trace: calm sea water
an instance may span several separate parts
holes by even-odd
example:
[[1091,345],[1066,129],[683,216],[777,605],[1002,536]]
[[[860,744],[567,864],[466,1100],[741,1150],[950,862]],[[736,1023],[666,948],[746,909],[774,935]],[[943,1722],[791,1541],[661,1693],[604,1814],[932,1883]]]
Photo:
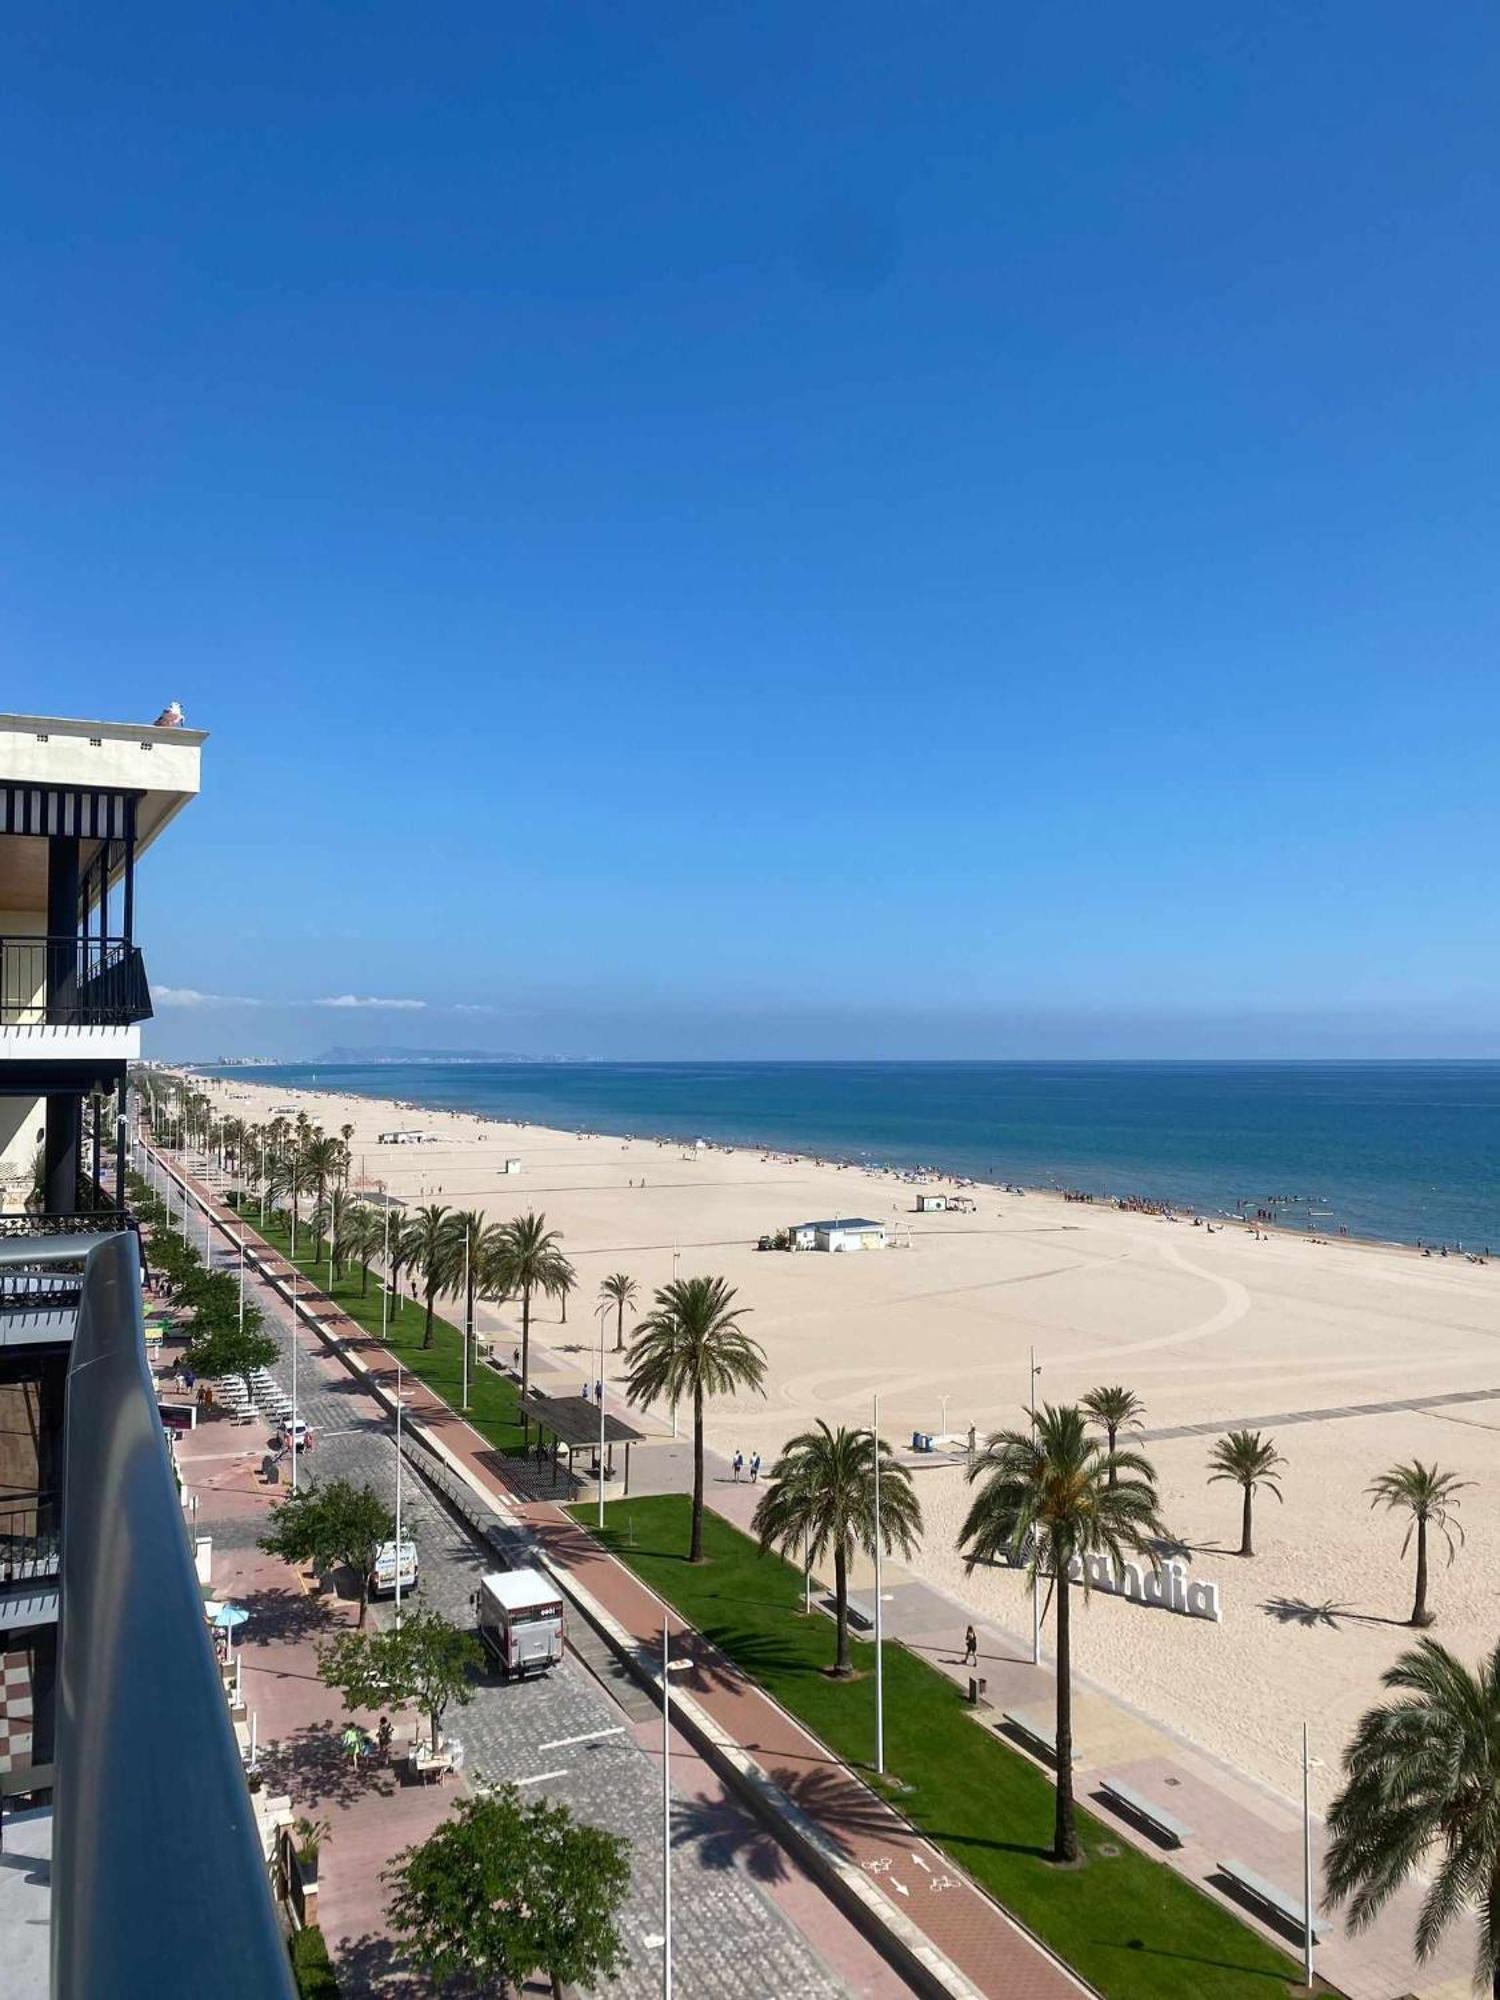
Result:
[[1348,1063],[933,1063],[810,1063],[286,1066],[248,1071],[254,1082],[310,1084],[573,1129],[710,1139],[1048,1186],[1167,1199],[1215,1212],[1290,1196],[1282,1218],[1295,1226],[1384,1238],[1500,1245],[1500,1062]]

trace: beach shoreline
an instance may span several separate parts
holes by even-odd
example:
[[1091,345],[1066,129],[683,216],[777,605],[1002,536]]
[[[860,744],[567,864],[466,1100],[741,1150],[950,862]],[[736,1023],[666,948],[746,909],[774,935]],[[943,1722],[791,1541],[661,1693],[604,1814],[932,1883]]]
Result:
[[[348,1124],[356,1181],[406,1201],[480,1208],[489,1222],[542,1210],[579,1274],[567,1327],[549,1301],[533,1329],[550,1385],[576,1394],[578,1370],[597,1373],[595,1300],[602,1277],[623,1270],[638,1281],[640,1311],[675,1273],[724,1275],[767,1355],[767,1392],[712,1403],[707,1438],[719,1453],[759,1450],[769,1467],[788,1436],[814,1422],[867,1424],[877,1390],[885,1435],[904,1448],[918,1432],[983,1435],[1023,1419],[1032,1349],[1041,1401],[1073,1401],[1099,1382],[1124,1382],[1141,1395],[1168,1522],[1189,1548],[1190,1574],[1221,1587],[1220,1623],[1096,1595],[1073,1624],[1080,1673],[1283,1795],[1292,1787],[1293,1718],[1307,1712],[1327,1768],[1314,1779],[1314,1797],[1325,1801],[1353,1721],[1380,1695],[1379,1674],[1416,1636],[1404,1624],[1412,1585],[1398,1521],[1370,1509],[1367,1482],[1397,1458],[1435,1459],[1475,1484],[1462,1496],[1467,1542],[1451,1572],[1435,1563],[1436,1635],[1471,1660],[1491,1649],[1500,1623],[1500,1484],[1494,1473],[1500,1414],[1497,1266],[1424,1258],[1409,1247],[1227,1225],[1212,1231],[1149,1212],[973,1184],[974,1213],[914,1213],[915,1185],[896,1174],[756,1149],[577,1131],[404,1100],[269,1082],[235,1071],[194,1076],[220,1111],[264,1124],[278,1105],[294,1105],[332,1134]],[[928,1525],[913,1572],[1017,1635],[1030,1630],[1023,1585],[1009,1570],[965,1572],[953,1544],[968,1492],[961,1467],[930,1465],[917,1476]],[[1283,1502],[1261,1496],[1254,1561],[1237,1557],[1237,1495],[1207,1484],[1207,1454],[1216,1431],[1244,1421],[1271,1428],[1286,1459]],[[891,1247],[841,1255],[757,1251],[760,1236],[797,1221],[857,1212],[887,1225]],[[509,1351],[519,1314],[507,1304],[485,1308],[483,1330]],[[602,1370],[613,1394],[624,1387],[610,1316]],[[379,1146],[378,1134],[402,1124],[429,1134],[425,1144]]]

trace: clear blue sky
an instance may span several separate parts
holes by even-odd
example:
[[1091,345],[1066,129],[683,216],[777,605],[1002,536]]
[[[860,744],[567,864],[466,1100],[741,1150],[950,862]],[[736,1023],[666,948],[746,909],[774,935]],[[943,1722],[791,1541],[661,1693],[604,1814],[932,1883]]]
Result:
[[[156,985],[263,1004],[162,1006],[157,1050],[304,1052],[364,1040],[627,1056],[1500,1053],[1500,930],[1494,915],[1500,716],[1500,16],[1491,4],[1061,7],[842,5],[297,6],[12,9],[1,24],[4,308],[0,315],[0,643],[5,708],[148,717],[174,696],[209,730],[204,798],[150,859],[142,913]],[[427,1001],[404,1010],[293,1006],[347,994]]]

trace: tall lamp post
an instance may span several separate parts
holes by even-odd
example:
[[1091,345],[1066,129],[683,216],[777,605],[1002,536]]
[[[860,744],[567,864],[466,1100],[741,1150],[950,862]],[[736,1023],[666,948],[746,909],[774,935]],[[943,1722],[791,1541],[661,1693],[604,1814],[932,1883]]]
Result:
[[[1041,1665],[1041,1606],[1040,1577],[1037,1568],[1033,1565],[1032,1580],[1032,1665]],[[1041,1370],[1035,1359],[1035,1345],[1029,1347],[1028,1402],[1031,1432],[1034,1438],[1036,1426],[1036,1382]]]
[[402,1602],[403,1503],[403,1474],[402,1419],[404,1404],[402,1367],[398,1360],[398,1372],[395,1425],[396,1429],[395,1576],[395,1626],[398,1632],[401,1628]]
[[875,1692],[875,1722],[876,1734],[875,1767],[877,1776],[884,1773],[882,1574],[881,1498],[881,1444],[879,1424],[879,1392],[873,1398],[872,1436],[874,1455],[874,1538],[875,1594],[874,1637],[876,1655]]
[[292,1406],[291,1445],[291,1491],[294,1496],[298,1493],[298,1372],[297,1269],[294,1263],[290,1265],[291,1277],[291,1344]]
[[673,1989],[672,1934],[670,1769],[670,1676],[673,1671],[690,1671],[691,1661],[671,1661],[669,1625],[664,1617],[662,1637],[662,1757],[663,1779],[662,1804],[663,1914],[663,2000],[671,2000]]
[[1311,1989],[1314,1979],[1313,1878],[1312,1826],[1310,1804],[1310,1774],[1312,1769],[1321,1767],[1321,1760],[1310,1757],[1308,1724],[1304,1720],[1301,1731],[1301,1751],[1303,1802],[1303,1864],[1304,1886],[1303,1937],[1304,1984]]
[[605,1464],[605,1419],[603,1389],[605,1341],[605,1322],[610,1309],[610,1300],[604,1299],[595,1310],[599,1323],[599,1348],[598,1401],[599,1431],[597,1476],[598,1492],[598,1526],[602,1530],[605,1524],[604,1468]]

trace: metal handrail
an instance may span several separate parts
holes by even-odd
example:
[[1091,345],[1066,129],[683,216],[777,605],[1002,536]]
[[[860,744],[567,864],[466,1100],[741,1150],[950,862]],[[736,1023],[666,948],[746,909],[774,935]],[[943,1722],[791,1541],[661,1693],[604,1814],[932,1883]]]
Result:
[[[35,1214],[28,1212],[0,1215],[0,1239],[45,1239],[59,1237],[90,1236],[133,1228],[134,1219],[127,1210],[100,1209],[63,1214]],[[76,1247],[70,1247],[66,1255],[75,1260],[81,1254]]]
[[56,1496],[47,1492],[27,1495],[0,1495],[0,1584],[50,1577],[58,1568],[60,1552]]
[[152,1009],[141,951],[131,940],[121,937],[98,938],[82,935],[0,934],[0,1026],[125,1026],[151,1017]]
[[68,1378],[55,1748],[51,1947],[54,2000],[133,2000],[145,1993],[186,2000],[210,1990],[224,2000],[294,2000],[289,1960],[279,1932],[256,1823],[215,1660],[146,1359],[138,1267],[130,1238],[113,1234],[44,1243],[0,1243],[0,1265],[87,1257]]

